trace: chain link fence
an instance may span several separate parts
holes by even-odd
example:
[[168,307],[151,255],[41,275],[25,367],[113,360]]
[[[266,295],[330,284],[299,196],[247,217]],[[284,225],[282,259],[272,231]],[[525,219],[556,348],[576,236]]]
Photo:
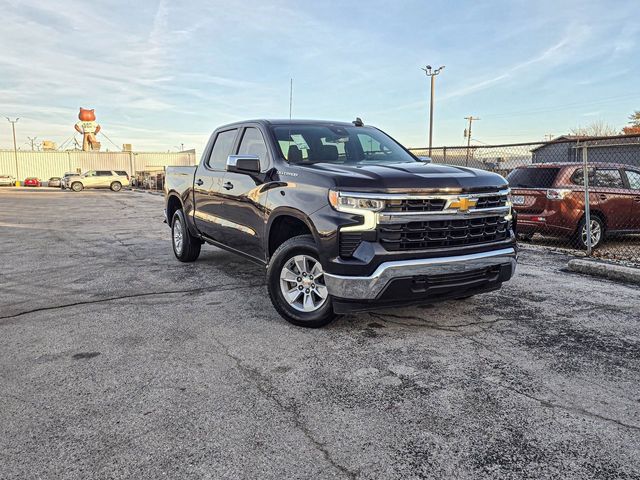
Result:
[[517,234],[521,243],[566,249],[572,253],[621,261],[629,264],[640,265],[640,135],[596,137],[565,136],[549,142],[443,147],[410,149],[416,156],[430,156],[433,163],[476,168],[497,173],[507,178],[511,187]]

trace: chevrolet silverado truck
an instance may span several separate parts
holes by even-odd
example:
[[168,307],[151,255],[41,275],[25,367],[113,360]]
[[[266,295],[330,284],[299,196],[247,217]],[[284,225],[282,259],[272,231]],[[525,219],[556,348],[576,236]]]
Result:
[[431,164],[413,154],[380,130],[357,121],[349,123],[324,121],[256,120],[224,125],[213,132],[197,167],[167,167],[165,189],[165,218],[171,229],[174,255],[183,263],[197,260],[204,242],[241,255],[265,267],[269,295],[276,310],[288,321],[298,326],[319,327],[328,324],[337,314],[411,304],[424,304],[446,299],[461,299],[500,288],[515,272],[517,255],[508,184],[502,176],[477,169]]

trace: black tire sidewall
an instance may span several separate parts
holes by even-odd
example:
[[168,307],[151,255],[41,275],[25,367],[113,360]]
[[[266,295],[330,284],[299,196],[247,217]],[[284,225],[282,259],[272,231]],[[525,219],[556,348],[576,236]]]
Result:
[[[176,258],[182,262],[194,262],[198,257],[201,250],[201,243],[197,238],[193,237],[189,231],[184,213],[181,208],[174,213],[171,222],[171,243],[173,252]],[[173,236],[174,230],[179,220],[182,231],[182,238],[183,240],[182,251],[179,255],[176,250]]]
[[302,312],[291,307],[282,294],[280,287],[280,274],[284,265],[295,255],[304,254],[311,256],[319,261],[319,254],[318,249],[311,235],[304,235],[289,239],[280,246],[272,256],[267,269],[267,284],[270,297],[274,307],[282,317],[294,325],[312,328],[316,328],[324,326],[331,322],[336,316],[333,310],[331,295],[319,310],[312,312]]

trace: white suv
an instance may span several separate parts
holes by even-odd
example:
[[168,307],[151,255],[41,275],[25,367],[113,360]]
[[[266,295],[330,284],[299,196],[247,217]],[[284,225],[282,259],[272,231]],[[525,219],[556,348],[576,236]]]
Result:
[[115,171],[107,170],[92,170],[80,175],[70,176],[65,181],[65,186],[76,192],[82,191],[85,188],[109,188],[113,191],[120,191],[123,186],[129,186],[129,180],[126,175],[122,175]]

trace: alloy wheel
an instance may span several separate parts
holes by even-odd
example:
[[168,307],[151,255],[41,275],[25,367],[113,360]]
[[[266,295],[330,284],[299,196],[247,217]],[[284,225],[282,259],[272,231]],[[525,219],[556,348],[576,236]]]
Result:
[[182,254],[183,244],[183,233],[182,224],[180,220],[176,219],[174,223],[173,232],[173,241],[175,250],[178,255]]
[[290,306],[299,311],[306,312],[314,312],[321,308],[327,300],[328,296],[328,290],[324,283],[323,269],[319,261],[312,257],[307,255],[296,255],[289,260],[284,264],[280,273],[280,286],[281,292],[284,298]]
[[[601,226],[599,222],[595,220],[591,220],[590,225],[591,223],[591,245],[593,246],[597,245],[600,241],[602,236],[602,230]],[[587,245],[587,228],[586,223],[582,229],[581,235],[582,241],[585,246]]]

